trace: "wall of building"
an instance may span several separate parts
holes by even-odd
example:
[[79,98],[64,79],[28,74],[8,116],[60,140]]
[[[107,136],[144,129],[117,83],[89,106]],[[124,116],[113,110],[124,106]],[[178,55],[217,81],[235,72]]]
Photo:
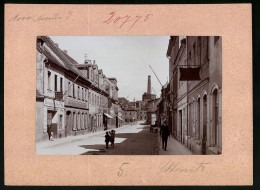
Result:
[[44,130],[44,104],[42,100],[41,101],[37,100],[36,103],[36,141],[46,140],[48,139],[48,135],[46,130]]
[[218,154],[222,152],[222,38],[220,37],[214,36],[216,37],[211,36],[213,37],[209,37],[209,61],[210,59],[209,68],[209,72],[210,76],[209,83],[209,114],[211,119],[209,125],[209,136],[208,143],[210,147],[209,149],[214,152]]
[[[186,40],[187,47],[183,48],[185,45],[184,40],[181,41],[181,47],[178,49],[174,47],[175,43],[169,44],[167,55],[172,50],[169,62],[170,67],[170,75],[172,79],[170,83],[170,96],[168,95],[169,102],[172,107],[172,112],[165,110],[165,96],[168,92],[167,88],[162,89],[162,101],[159,106],[159,115],[167,115],[172,114],[172,122],[173,136],[174,136],[175,124],[177,127],[177,133],[176,137],[180,142],[184,144],[196,154],[217,154],[221,153],[222,147],[222,83],[222,44],[221,37],[187,37]],[[201,66],[200,72],[201,80],[195,81],[179,81],[179,71],[176,76],[175,62],[176,65],[188,65],[191,67]],[[173,47],[169,48],[171,44]]]

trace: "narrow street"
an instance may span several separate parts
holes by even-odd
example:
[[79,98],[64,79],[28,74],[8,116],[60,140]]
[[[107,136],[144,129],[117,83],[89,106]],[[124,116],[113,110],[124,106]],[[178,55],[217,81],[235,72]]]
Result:
[[139,124],[133,125],[126,125],[119,128],[114,129],[116,132],[115,144],[114,148],[106,148],[104,140],[105,132],[106,131],[102,131],[85,135],[73,136],[61,139],[56,139],[53,141],[38,142],[36,145],[37,146],[36,150],[38,155],[152,155],[159,154],[158,145],[157,133],[151,133],[149,126]]
[[168,139],[168,147],[166,152],[161,147],[161,141],[159,133],[150,132],[150,127],[147,125],[142,125],[140,122],[134,125],[126,125],[115,129],[116,133],[115,144],[115,148],[106,148],[104,140],[105,132],[106,131],[102,131],[94,133],[90,133],[86,135],[72,136],[66,138],[58,139],[51,141],[38,142],[36,145],[37,146],[36,150],[38,155],[160,155],[175,155],[192,154],[189,149],[172,138]]

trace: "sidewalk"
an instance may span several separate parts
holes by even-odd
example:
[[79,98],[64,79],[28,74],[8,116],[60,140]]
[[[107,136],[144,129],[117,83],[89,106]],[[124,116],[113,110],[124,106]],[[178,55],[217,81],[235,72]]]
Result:
[[[103,130],[95,132],[91,132],[86,134],[74,136],[69,136],[62,138],[57,138],[52,141],[47,140],[45,141],[36,142],[36,149],[40,149],[49,147],[56,146],[61,144],[68,143],[72,142],[79,141],[88,137],[94,136],[98,135],[97,136],[101,135],[105,136],[105,133],[110,130],[112,130],[112,128],[106,131]],[[120,128],[124,128],[130,125],[125,125],[120,127]],[[118,128],[114,128],[114,130],[116,129],[120,129]]]
[[167,143],[167,147],[166,152],[163,148],[162,150],[162,141],[159,133],[158,135],[158,139],[159,151],[159,155],[193,155],[193,154],[189,149],[179,142],[172,137],[169,138]]

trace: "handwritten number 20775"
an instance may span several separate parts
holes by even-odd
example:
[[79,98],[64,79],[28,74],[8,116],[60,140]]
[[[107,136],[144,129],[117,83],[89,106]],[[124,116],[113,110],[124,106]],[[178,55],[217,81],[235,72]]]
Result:
[[135,16],[131,16],[127,15],[122,17],[123,16],[117,16],[115,12],[110,12],[109,14],[109,18],[104,21],[103,22],[103,23],[108,24],[113,24],[120,23],[120,26],[118,27],[122,28],[122,27],[127,24],[130,25],[130,28],[133,28],[136,23],[139,22],[145,22],[153,15],[151,14],[147,14],[144,16],[138,16],[140,15]]

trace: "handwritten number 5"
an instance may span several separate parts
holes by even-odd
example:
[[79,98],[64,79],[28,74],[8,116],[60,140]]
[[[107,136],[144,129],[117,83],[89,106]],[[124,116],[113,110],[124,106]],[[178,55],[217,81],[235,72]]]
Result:
[[119,167],[118,176],[121,177],[124,172],[123,168],[122,167],[127,164],[131,164],[129,163],[124,163]]

